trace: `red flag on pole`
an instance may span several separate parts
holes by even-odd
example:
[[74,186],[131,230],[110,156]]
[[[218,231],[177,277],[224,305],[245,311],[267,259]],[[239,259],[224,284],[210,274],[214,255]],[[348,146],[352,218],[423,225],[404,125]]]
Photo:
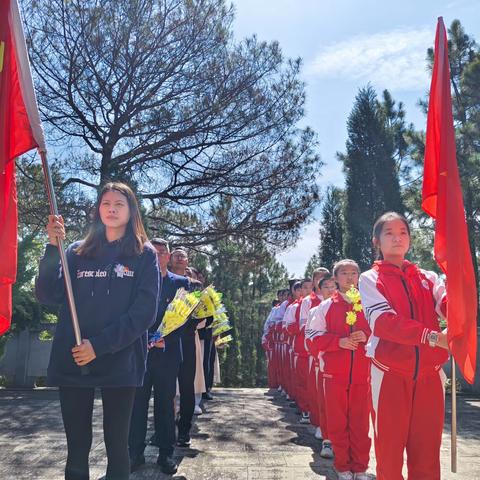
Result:
[[0,0],[0,253],[0,335],[6,332],[11,324],[12,304],[11,299],[12,285],[15,281],[17,262],[17,200],[15,182],[15,158],[36,147],[45,150],[45,143],[36,101],[26,48],[23,29],[16,0]]
[[434,62],[429,102],[424,167],[423,196],[422,209],[435,220],[434,256],[437,262],[447,276],[448,314],[448,340],[451,351],[465,379],[470,383],[474,382],[476,359],[477,327],[477,296],[475,276],[472,261],[461,186],[456,157],[455,133],[453,121],[447,37],[442,17],[438,21],[435,43]]

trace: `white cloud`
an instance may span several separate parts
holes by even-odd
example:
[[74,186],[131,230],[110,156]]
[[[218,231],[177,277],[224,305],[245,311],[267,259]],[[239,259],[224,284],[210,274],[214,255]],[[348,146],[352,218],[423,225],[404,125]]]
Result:
[[322,49],[307,67],[306,72],[308,76],[319,78],[344,78],[371,82],[383,88],[406,91],[428,89],[429,83],[429,77],[426,67],[426,49],[434,44],[434,31],[427,28],[414,30],[410,29],[403,29],[369,35],[363,35],[329,45]]

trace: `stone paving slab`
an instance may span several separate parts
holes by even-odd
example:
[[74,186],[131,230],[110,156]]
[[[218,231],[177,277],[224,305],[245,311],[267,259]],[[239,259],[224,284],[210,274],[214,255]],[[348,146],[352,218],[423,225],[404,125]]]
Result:
[[[262,389],[215,389],[215,400],[206,403],[204,415],[196,418],[192,434],[192,446],[188,449],[176,449],[175,455],[179,465],[178,474],[172,477],[162,474],[155,464],[157,452],[155,448],[149,446],[146,450],[147,465],[131,475],[131,480],[261,480],[336,480],[332,462],[319,457],[320,444],[313,436],[313,427],[299,424],[299,417],[278,394]],[[66,457],[64,432],[60,414],[57,392],[48,388],[28,391],[0,390],[0,480],[61,480]],[[480,399],[458,397],[458,474],[449,473],[450,445],[450,416],[448,407],[442,447],[442,480],[480,480]],[[102,436],[101,400],[96,397],[94,415],[94,434],[90,460],[92,480],[102,477],[106,467],[105,448]],[[370,471],[374,480],[375,462],[374,449],[372,445]],[[447,396],[447,408],[450,400]]]

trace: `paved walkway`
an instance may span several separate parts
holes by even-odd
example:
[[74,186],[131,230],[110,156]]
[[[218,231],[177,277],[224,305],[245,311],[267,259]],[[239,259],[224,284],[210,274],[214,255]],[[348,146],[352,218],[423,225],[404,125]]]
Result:
[[[331,461],[320,459],[318,442],[312,437],[312,427],[298,424],[298,417],[285,401],[263,389],[214,389],[215,400],[206,403],[207,412],[198,418],[192,436],[192,449],[177,449],[176,455],[180,465],[176,480],[285,480],[336,479]],[[57,392],[53,390],[20,391],[0,390],[0,480],[61,480],[65,458],[65,443],[58,402]],[[460,397],[458,402],[459,416],[459,474],[449,474],[449,424],[446,425],[442,453],[442,480],[480,480],[480,400]],[[96,399],[94,420],[94,438],[91,456],[91,479],[95,480],[105,473],[105,451],[101,433],[101,401]],[[156,452],[153,447],[146,447],[147,465],[131,475],[131,480],[162,480],[170,477],[161,474],[155,464]],[[371,470],[374,473],[373,447]]]

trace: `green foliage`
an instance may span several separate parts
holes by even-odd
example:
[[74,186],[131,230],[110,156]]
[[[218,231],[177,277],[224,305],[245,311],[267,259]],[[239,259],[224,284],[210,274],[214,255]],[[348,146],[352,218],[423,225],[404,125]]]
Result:
[[378,216],[389,210],[403,212],[404,207],[401,199],[397,168],[394,157],[397,151],[403,152],[403,144],[397,145],[400,140],[397,131],[393,126],[397,117],[402,119],[401,107],[394,111],[394,103],[389,94],[384,93],[384,103],[378,102],[376,93],[370,85],[359,90],[347,122],[348,138],[346,144],[347,154],[339,154],[339,158],[343,163],[346,176],[345,205],[344,213],[345,223],[344,253],[346,257],[355,259],[362,269],[369,268],[373,258],[371,235],[373,225]]
[[319,255],[315,252],[310,258],[307,264],[304,275],[304,278],[311,278],[313,274],[313,271],[321,266],[320,259]]
[[334,264],[343,257],[344,218],[343,209],[343,192],[338,188],[331,186],[327,189],[325,200],[323,202],[321,215],[320,236],[321,241],[319,251],[319,265],[327,268],[331,271]]
[[36,274],[37,262],[43,248],[35,239],[33,235],[28,235],[19,241],[18,246],[17,280],[12,289],[12,298],[13,308],[11,332],[20,331],[28,327],[33,327],[39,324],[42,319],[42,310],[35,297],[33,289],[33,280]]
[[314,270],[320,267],[324,267],[331,270],[334,263],[343,257],[344,232],[345,228],[344,223],[344,192],[337,187],[330,185],[327,189],[324,197],[322,203],[319,232],[320,243],[317,252],[313,254],[308,263],[305,272],[305,278],[311,278]]
[[[245,238],[237,239],[227,237],[213,245],[208,253],[209,263],[205,265],[205,256],[194,254],[192,264],[204,272],[207,268],[208,281],[213,283],[219,291],[223,293],[223,298],[233,329],[233,341],[220,353],[222,384],[226,386],[240,386],[249,387],[266,385],[266,371],[265,356],[261,346],[261,337],[265,320],[271,308],[271,302],[276,296],[276,290],[288,286],[288,277],[285,268],[277,262],[262,239],[255,242]],[[229,219],[231,212],[231,203],[225,202],[214,211],[216,227],[220,228]]]

